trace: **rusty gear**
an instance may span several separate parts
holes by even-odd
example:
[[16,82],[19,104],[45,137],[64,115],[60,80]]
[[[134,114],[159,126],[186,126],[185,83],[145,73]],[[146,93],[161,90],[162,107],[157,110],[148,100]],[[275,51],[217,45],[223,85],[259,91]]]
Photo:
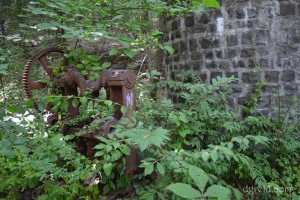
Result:
[[[42,67],[46,72],[49,78],[50,83],[54,83],[54,75],[52,69],[48,67],[50,66],[47,56],[54,52],[58,53],[62,53],[63,61],[62,65],[66,65],[67,61],[67,60],[63,55],[64,51],[61,48],[57,47],[53,47],[44,50],[36,54],[33,58],[28,61],[24,69],[23,74],[23,81],[22,79],[24,89],[26,94],[27,98],[31,99],[33,96],[32,90],[38,89],[37,90],[43,89],[47,87],[51,87],[50,90],[53,95],[55,87],[54,84],[48,86],[48,84],[40,81],[32,81],[30,80],[34,66],[35,63],[39,62]],[[37,103],[35,100],[34,104],[34,108],[38,109]],[[46,110],[49,111],[50,109],[48,103]]]

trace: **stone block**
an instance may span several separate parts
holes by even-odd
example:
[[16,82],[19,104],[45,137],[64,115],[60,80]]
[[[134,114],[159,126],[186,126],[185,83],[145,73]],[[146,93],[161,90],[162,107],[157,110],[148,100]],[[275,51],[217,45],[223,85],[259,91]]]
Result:
[[239,105],[243,105],[251,99],[251,96],[249,95],[241,97],[240,96],[237,100],[237,101]]
[[167,65],[170,63],[170,57],[166,57],[165,62]]
[[219,62],[219,68],[225,70],[230,70],[228,69],[232,68],[231,63],[227,61],[226,61],[223,60]]
[[233,58],[237,56],[237,53],[235,49],[229,49],[231,50],[227,50],[226,53],[226,58]]
[[232,89],[232,94],[235,96],[240,96],[243,91],[243,87],[241,86],[234,86],[230,89]]
[[227,72],[226,75],[226,77],[232,77],[233,76],[235,78],[240,78],[238,76],[238,72]]
[[172,58],[173,56],[173,62],[179,62],[179,55],[177,54],[173,54]]
[[218,39],[214,39],[212,43],[212,47],[215,48],[221,47],[220,46],[220,40]]
[[217,58],[222,58],[223,56],[223,54],[221,50],[217,50],[215,53]]
[[222,72],[211,72],[210,77],[210,81],[212,84],[212,79],[213,79],[219,76],[222,77]]
[[230,97],[228,97],[227,100],[227,102],[230,107],[234,107],[235,105],[235,103],[234,98]]
[[197,34],[200,33],[204,33],[206,30],[206,26],[204,25],[195,25],[192,30],[192,32]]
[[229,18],[234,18],[234,12],[233,8],[230,8],[226,9],[226,11],[228,15]]
[[254,8],[250,8],[248,9],[247,10],[248,18],[256,18],[257,16],[257,10]]
[[193,61],[202,60],[202,54],[199,52],[192,52],[191,55],[191,60]]
[[189,16],[185,18],[185,27],[193,27],[194,25],[194,16]]
[[229,35],[227,36],[226,37],[226,41],[227,47],[237,46],[238,44],[238,35]]
[[204,66],[202,59],[201,61],[196,61],[191,63],[192,67],[192,69],[196,71],[203,68]]
[[180,70],[181,69],[187,70],[186,71],[191,69],[191,65],[187,64],[181,64],[180,66]]
[[255,26],[253,25],[257,23],[258,22],[251,21],[247,21],[247,28],[253,28]]
[[189,41],[190,51],[197,51],[198,46],[197,41],[197,39],[190,39]]
[[270,32],[266,30],[258,30],[260,31],[256,31],[256,45],[264,45],[269,43],[270,39]]
[[268,96],[264,96],[264,98],[263,96],[261,100],[258,104],[258,107],[261,108],[270,108],[271,104],[271,98]]
[[189,53],[188,52],[184,52],[179,54],[181,62],[182,61],[188,61],[190,57]]
[[199,75],[202,82],[206,82],[207,78],[207,74],[205,73],[200,73]]
[[206,64],[206,68],[212,69],[216,69],[217,67],[217,66],[216,62],[212,61],[213,62],[207,62]]
[[242,50],[241,51],[241,57],[245,58],[249,58],[255,56],[255,49],[244,49]]
[[187,50],[187,42],[186,41],[182,41],[180,42],[181,52],[186,52]]
[[251,68],[256,68],[257,66],[256,62],[251,58],[252,59],[248,59],[248,67]]
[[285,93],[297,95],[298,93],[298,87],[295,85],[285,85],[284,88]]
[[176,74],[173,70],[173,72],[171,72],[170,77],[172,80],[176,80]]
[[281,4],[280,7],[280,16],[282,16],[295,15],[296,10],[296,6],[293,4]]
[[261,60],[260,58],[260,65],[259,66],[263,68],[267,68],[270,67],[268,59],[266,59],[262,58]]
[[213,53],[214,52],[210,51],[206,53],[205,56],[206,59],[213,59]]
[[207,49],[212,47],[212,41],[209,39],[204,38],[204,40],[203,38],[200,42],[202,49]]
[[174,54],[177,54],[179,50],[179,44],[180,43],[176,42],[172,44],[172,46],[174,50]]
[[209,24],[209,30],[211,33],[215,33],[216,31],[216,25],[215,24],[211,24],[210,26]]
[[171,40],[175,40],[176,39],[181,38],[181,34],[180,30],[177,30],[173,32],[171,36]]
[[279,79],[279,72],[277,71],[266,71],[265,74],[265,81],[272,83],[278,83]]
[[178,30],[180,25],[179,26],[179,21],[177,20],[173,20],[172,23],[172,31],[177,30]]
[[242,8],[241,8],[237,10],[236,11],[236,18],[239,19],[244,19],[245,18],[245,14]]
[[234,62],[234,67],[237,68],[245,68],[246,66],[244,61],[242,60],[238,60],[240,61]]
[[242,75],[242,80],[244,83],[251,84],[255,84],[260,78],[258,73],[256,72],[244,72]]
[[278,91],[279,91],[279,86],[277,85],[265,85],[262,87],[262,91],[265,93],[274,93]]
[[246,32],[248,33],[243,33],[242,36],[242,44],[245,45],[251,45],[253,40],[252,39],[252,32]]
[[207,24],[211,21],[210,20],[207,14],[202,14],[199,18],[198,23],[203,24]]
[[264,48],[259,48],[258,50],[258,54],[261,56],[268,56],[269,54],[269,50],[270,49],[266,48],[262,47]]
[[284,70],[282,73],[281,80],[284,82],[293,82],[295,79],[295,72],[292,70]]

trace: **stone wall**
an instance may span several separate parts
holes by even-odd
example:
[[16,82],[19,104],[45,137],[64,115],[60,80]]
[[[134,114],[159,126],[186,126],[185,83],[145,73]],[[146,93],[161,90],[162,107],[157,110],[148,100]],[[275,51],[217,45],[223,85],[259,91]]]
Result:
[[187,70],[192,69],[198,72],[205,82],[209,83],[211,79],[217,76],[234,76],[240,79],[238,83],[233,85],[234,92],[229,102],[234,105],[241,104],[250,98],[253,93],[255,83],[260,79],[266,80],[267,85],[263,89],[263,94],[264,98],[260,106],[262,111],[272,115],[272,112],[276,112],[277,102],[277,98],[274,89],[279,91],[284,95],[286,100],[294,95],[299,97],[300,81],[300,0],[222,0],[220,10],[211,10],[206,14],[189,16],[184,19],[178,18],[164,21],[165,42],[170,42],[176,52],[171,56],[165,54],[162,62],[163,70],[168,78],[174,79],[177,73]]

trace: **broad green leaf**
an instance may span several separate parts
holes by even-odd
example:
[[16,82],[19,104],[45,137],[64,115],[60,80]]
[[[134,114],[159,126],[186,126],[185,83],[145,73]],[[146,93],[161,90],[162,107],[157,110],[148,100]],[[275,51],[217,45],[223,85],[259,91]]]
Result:
[[72,105],[75,107],[76,107],[80,104],[79,103],[77,99],[73,99],[72,101]]
[[122,40],[119,40],[119,41],[125,48],[129,48],[130,47],[130,43],[126,41]]
[[154,193],[146,192],[144,193],[140,196],[140,199],[142,200],[154,200]]
[[113,21],[123,18],[123,15],[118,15],[113,18],[112,17],[112,21]]
[[46,103],[44,102],[39,102],[38,105],[38,109],[43,112],[46,108]]
[[189,174],[190,176],[194,181],[196,185],[200,190],[203,194],[206,185],[208,181],[208,177],[206,173],[200,168],[190,165],[189,168]]
[[165,170],[162,164],[158,163],[157,164],[157,168],[158,172],[162,175],[164,175],[165,171]]
[[164,49],[166,49],[171,56],[174,52],[173,46],[172,48],[170,45],[164,45],[164,47],[163,45]]
[[22,138],[17,138],[15,142],[14,143],[18,145],[19,144],[24,144],[26,142],[26,138],[20,137]]
[[55,26],[49,23],[41,23],[36,26],[41,30],[46,30],[56,28]]
[[110,50],[109,53],[110,56],[116,55],[118,53],[118,49],[114,48]]
[[93,101],[89,101],[88,104],[88,108],[92,109],[94,105],[94,102]]
[[92,60],[92,61],[97,62],[99,61],[100,57],[95,55],[92,55],[88,57]]
[[87,97],[84,96],[80,98],[80,100],[83,105],[87,104]]
[[64,100],[61,105],[62,110],[63,109],[67,109],[67,108],[69,104],[67,100]]
[[148,148],[149,143],[147,141],[143,140],[141,140],[140,142],[139,140],[139,144],[138,142],[141,152]]
[[130,149],[127,145],[121,144],[120,147],[121,152],[126,155],[130,155]]
[[153,162],[149,163],[150,162],[145,162],[147,163],[144,163],[145,168],[144,173],[145,176],[151,174],[153,172],[154,168],[153,165],[155,164]]
[[2,149],[4,150],[0,150],[0,154],[2,154],[7,157],[10,158],[15,158],[15,156],[16,156],[14,151],[10,149]]
[[111,66],[111,62],[104,62],[102,65],[103,68],[107,68]]
[[107,145],[102,143],[97,145],[93,148],[98,149],[104,149],[106,146]]
[[215,8],[219,9],[220,7],[220,5],[218,1],[216,0],[202,0],[202,4],[203,3],[205,7],[210,8]]
[[191,131],[188,129],[181,128],[178,130],[178,134],[182,137],[185,138],[188,133],[189,135]]
[[243,198],[243,197],[241,193],[238,189],[233,189],[234,195],[237,200],[242,200]]
[[170,185],[165,189],[167,189],[171,191],[176,194],[176,195],[181,197],[184,198],[192,199],[199,198],[202,196],[200,192],[197,190],[196,190],[189,185],[184,183],[175,183]]
[[104,172],[108,177],[111,173],[113,168],[113,164],[111,163],[105,163],[103,167],[104,171]]
[[229,142],[227,146],[228,146],[229,149],[232,149],[233,147],[233,143],[231,142]]
[[130,49],[125,49],[124,52],[125,55],[131,58],[133,58],[136,54],[136,52]]
[[95,157],[98,157],[104,155],[105,152],[103,151],[98,151],[95,153]]
[[230,200],[231,194],[231,190],[225,187],[218,185],[213,185],[209,187],[206,191],[204,195],[208,197],[215,197],[219,199],[217,200],[228,200],[226,199]]
[[27,154],[31,151],[31,149],[23,145],[17,145],[16,148],[17,149],[21,152]]
[[64,38],[70,38],[75,36],[73,32],[69,32],[67,33],[62,35],[61,37]]
[[27,24],[19,23],[19,27],[21,28],[25,28],[29,26]]
[[12,113],[17,113],[17,108],[11,105],[10,104],[7,108],[8,111]]
[[104,100],[104,104],[108,106],[111,106],[112,105],[112,101],[108,100]]
[[208,160],[210,156],[210,154],[206,151],[202,151],[202,154],[201,154],[203,161],[206,161],[204,162],[208,161]]
[[210,156],[214,163],[215,162],[216,162],[218,158],[218,152],[216,150],[212,150],[210,153]]

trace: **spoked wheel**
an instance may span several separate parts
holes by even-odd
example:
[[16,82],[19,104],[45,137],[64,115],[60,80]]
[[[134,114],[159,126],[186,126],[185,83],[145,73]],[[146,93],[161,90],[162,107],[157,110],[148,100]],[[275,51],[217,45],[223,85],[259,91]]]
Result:
[[[34,107],[38,110],[38,105],[40,101],[46,101],[45,97],[55,93],[55,80],[54,69],[59,69],[67,64],[67,60],[64,56],[64,51],[60,48],[56,47],[52,47],[44,50],[38,53],[31,59],[27,63],[24,69],[23,76],[23,86],[26,93],[27,98],[34,99]],[[51,103],[45,103],[46,107],[46,112],[50,112],[51,108]]]

